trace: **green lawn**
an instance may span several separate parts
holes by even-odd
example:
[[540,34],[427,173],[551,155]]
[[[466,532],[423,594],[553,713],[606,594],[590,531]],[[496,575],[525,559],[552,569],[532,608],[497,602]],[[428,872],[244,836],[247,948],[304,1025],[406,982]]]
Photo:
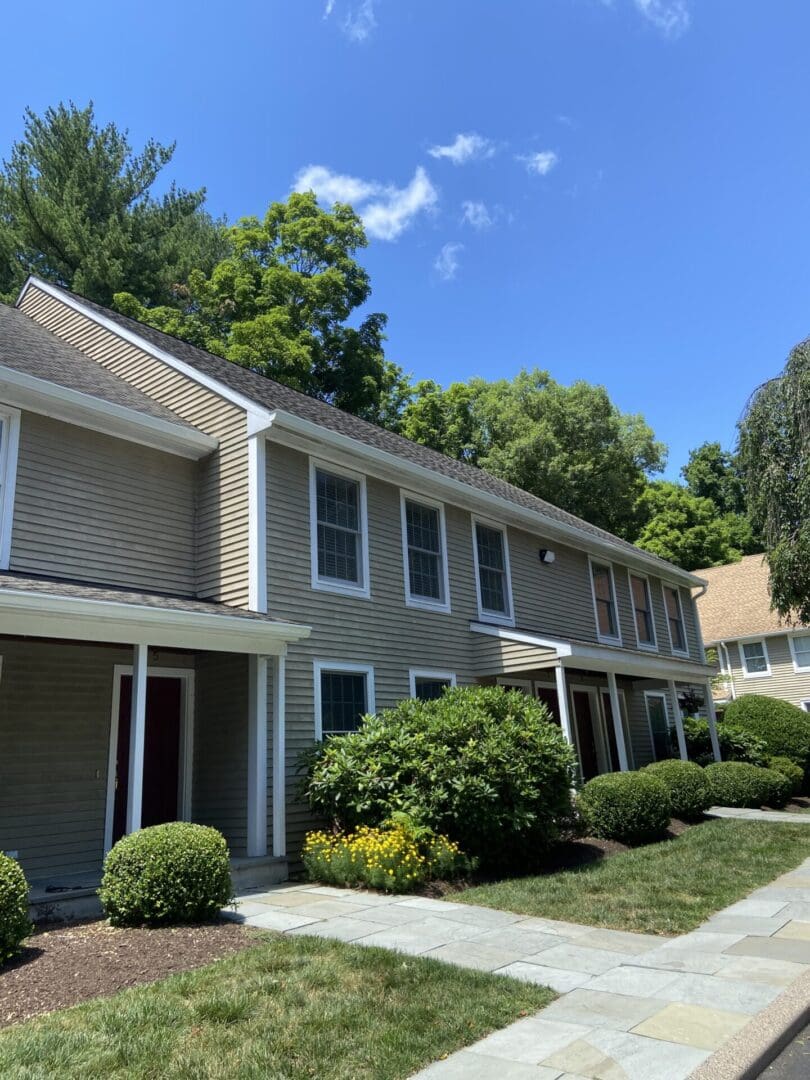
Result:
[[166,1078],[240,1080],[299,1080],[328,1077],[332,1080],[384,1080],[404,1078],[435,1059],[548,1004],[555,995],[549,990],[502,977],[455,968],[435,961],[313,938],[264,936],[257,946],[203,968],[46,1016],[0,1032],[0,1075],[6,1080],[43,1080],[47,1078],[154,1080]]
[[452,896],[453,901],[486,906],[525,914],[638,932],[676,934],[692,930],[709,916],[810,857],[810,827],[801,824],[715,820],[690,829],[674,840],[640,847],[585,866],[544,875],[511,879],[476,887]]

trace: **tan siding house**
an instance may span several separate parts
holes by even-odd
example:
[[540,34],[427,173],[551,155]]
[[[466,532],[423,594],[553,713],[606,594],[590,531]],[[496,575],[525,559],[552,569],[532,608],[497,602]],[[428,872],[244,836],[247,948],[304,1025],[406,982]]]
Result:
[[41,893],[95,884],[105,852],[120,834],[154,822],[186,817],[222,829],[241,872],[256,880],[278,879],[297,852],[309,818],[296,796],[298,756],[317,739],[354,729],[364,715],[410,696],[433,697],[449,685],[496,684],[515,687],[544,701],[578,752],[581,776],[635,767],[670,753],[669,728],[681,725],[681,696],[706,691],[708,675],[692,593],[703,581],[512,486],[50,285],[31,279],[14,308],[0,308],[0,850],[14,852]]

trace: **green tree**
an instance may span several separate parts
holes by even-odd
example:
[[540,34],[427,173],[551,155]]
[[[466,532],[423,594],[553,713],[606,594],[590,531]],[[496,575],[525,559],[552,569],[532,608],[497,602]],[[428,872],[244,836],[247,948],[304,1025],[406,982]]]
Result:
[[682,486],[668,481],[657,481],[649,485],[639,500],[638,509],[645,522],[636,540],[637,545],[687,570],[693,570],[738,561],[743,553],[739,546],[738,515],[720,515],[711,499],[698,497]]
[[384,357],[386,315],[370,312],[355,326],[347,322],[372,293],[368,275],[354,257],[367,243],[361,220],[348,205],[335,204],[330,212],[319,207],[313,193],[293,193],[286,202],[273,202],[262,220],[246,217],[227,230],[230,253],[209,272],[193,271],[184,286],[175,291],[175,306],[148,308],[129,295],[116,295],[115,304],[121,311],[301,391],[330,402],[343,409],[389,427],[395,427],[410,386],[399,368]]
[[488,382],[480,377],[442,389],[432,382],[420,383],[402,416],[402,431],[407,437],[480,467],[599,526],[623,536],[634,536],[638,524],[636,504],[647,482],[647,476],[662,469],[666,451],[641,416],[620,413],[603,388],[580,381],[566,388],[541,370],[523,371],[513,379]]
[[810,342],[809,338],[794,347],[781,374],[765,383],[753,394],[739,428],[739,455],[746,486],[749,512],[754,526],[762,535],[770,570],[770,586],[773,606],[783,619],[810,624]]
[[745,514],[745,502],[744,487],[737,456],[722,449],[719,442],[706,442],[697,448],[690,451],[688,463],[681,469],[681,473],[691,494],[697,497],[711,499],[720,514]]
[[26,109],[23,139],[14,144],[0,171],[0,293],[11,300],[30,272],[106,305],[116,292],[125,290],[147,305],[167,301],[173,284],[186,278],[193,267],[209,268],[225,254],[223,231],[202,209],[204,189],[192,192],[172,186],[160,199],[149,194],[159,174],[172,158],[174,147],[149,140],[139,154],[133,153],[126,133],[112,124],[97,126],[92,103],[82,110],[72,103],[47,109],[41,117]]

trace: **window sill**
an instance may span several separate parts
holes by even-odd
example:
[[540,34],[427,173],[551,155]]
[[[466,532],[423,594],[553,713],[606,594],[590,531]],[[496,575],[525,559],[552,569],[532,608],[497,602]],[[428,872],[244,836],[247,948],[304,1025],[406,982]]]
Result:
[[610,637],[597,634],[598,644],[622,647],[622,641],[621,637]]
[[743,679],[758,679],[767,678],[771,676],[771,671],[766,671],[764,672],[755,672],[751,673],[747,672],[743,672]]
[[343,584],[337,581],[327,581],[319,579],[312,579],[311,586],[313,590],[319,591],[361,599],[371,599],[370,589],[366,587],[353,585],[347,583]]
[[492,612],[483,611],[479,609],[478,616],[478,621],[485,624],[511,627],[515,627],[515,620],[513,615],[505,615]]
[[451,608],[449,603],[437,601],[433,601],[416,597],[406,596],[405,603],[407,607],[419,610],[449,614],[451,613]]

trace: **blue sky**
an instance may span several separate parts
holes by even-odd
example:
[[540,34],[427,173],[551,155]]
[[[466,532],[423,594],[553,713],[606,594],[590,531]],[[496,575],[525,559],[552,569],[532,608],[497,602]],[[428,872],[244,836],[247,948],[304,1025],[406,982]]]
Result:
[[373,238],[362,258],[375,286],[371,307],[390,315],[388,354],[417,378],[502,377],[536,364],[564,383],[580,378],[605,384],[620,409],[643,413],[670,450],[668,474],[675,477],[690,448],[710,438],[733,443],[735,423],[752,388],[779,369],[791,345],[810,333],[810,142],[806,43],[810,36],[810,7],[799,0],[517,0],[268,0],[231,3],[58,4],[45,0],[35,12],[14,4],[4,14],[4,57],[0,73],[0,155],[20,133],[24,106],[40,110],[61,99],[94,100],[99,118],[127,126],[136,147],[150,136],[178,143],[170,177],[185,187],[207,186],[210,211],[233,219],[285,197],[295,183],[313,183],[322,195],[356,198]]

